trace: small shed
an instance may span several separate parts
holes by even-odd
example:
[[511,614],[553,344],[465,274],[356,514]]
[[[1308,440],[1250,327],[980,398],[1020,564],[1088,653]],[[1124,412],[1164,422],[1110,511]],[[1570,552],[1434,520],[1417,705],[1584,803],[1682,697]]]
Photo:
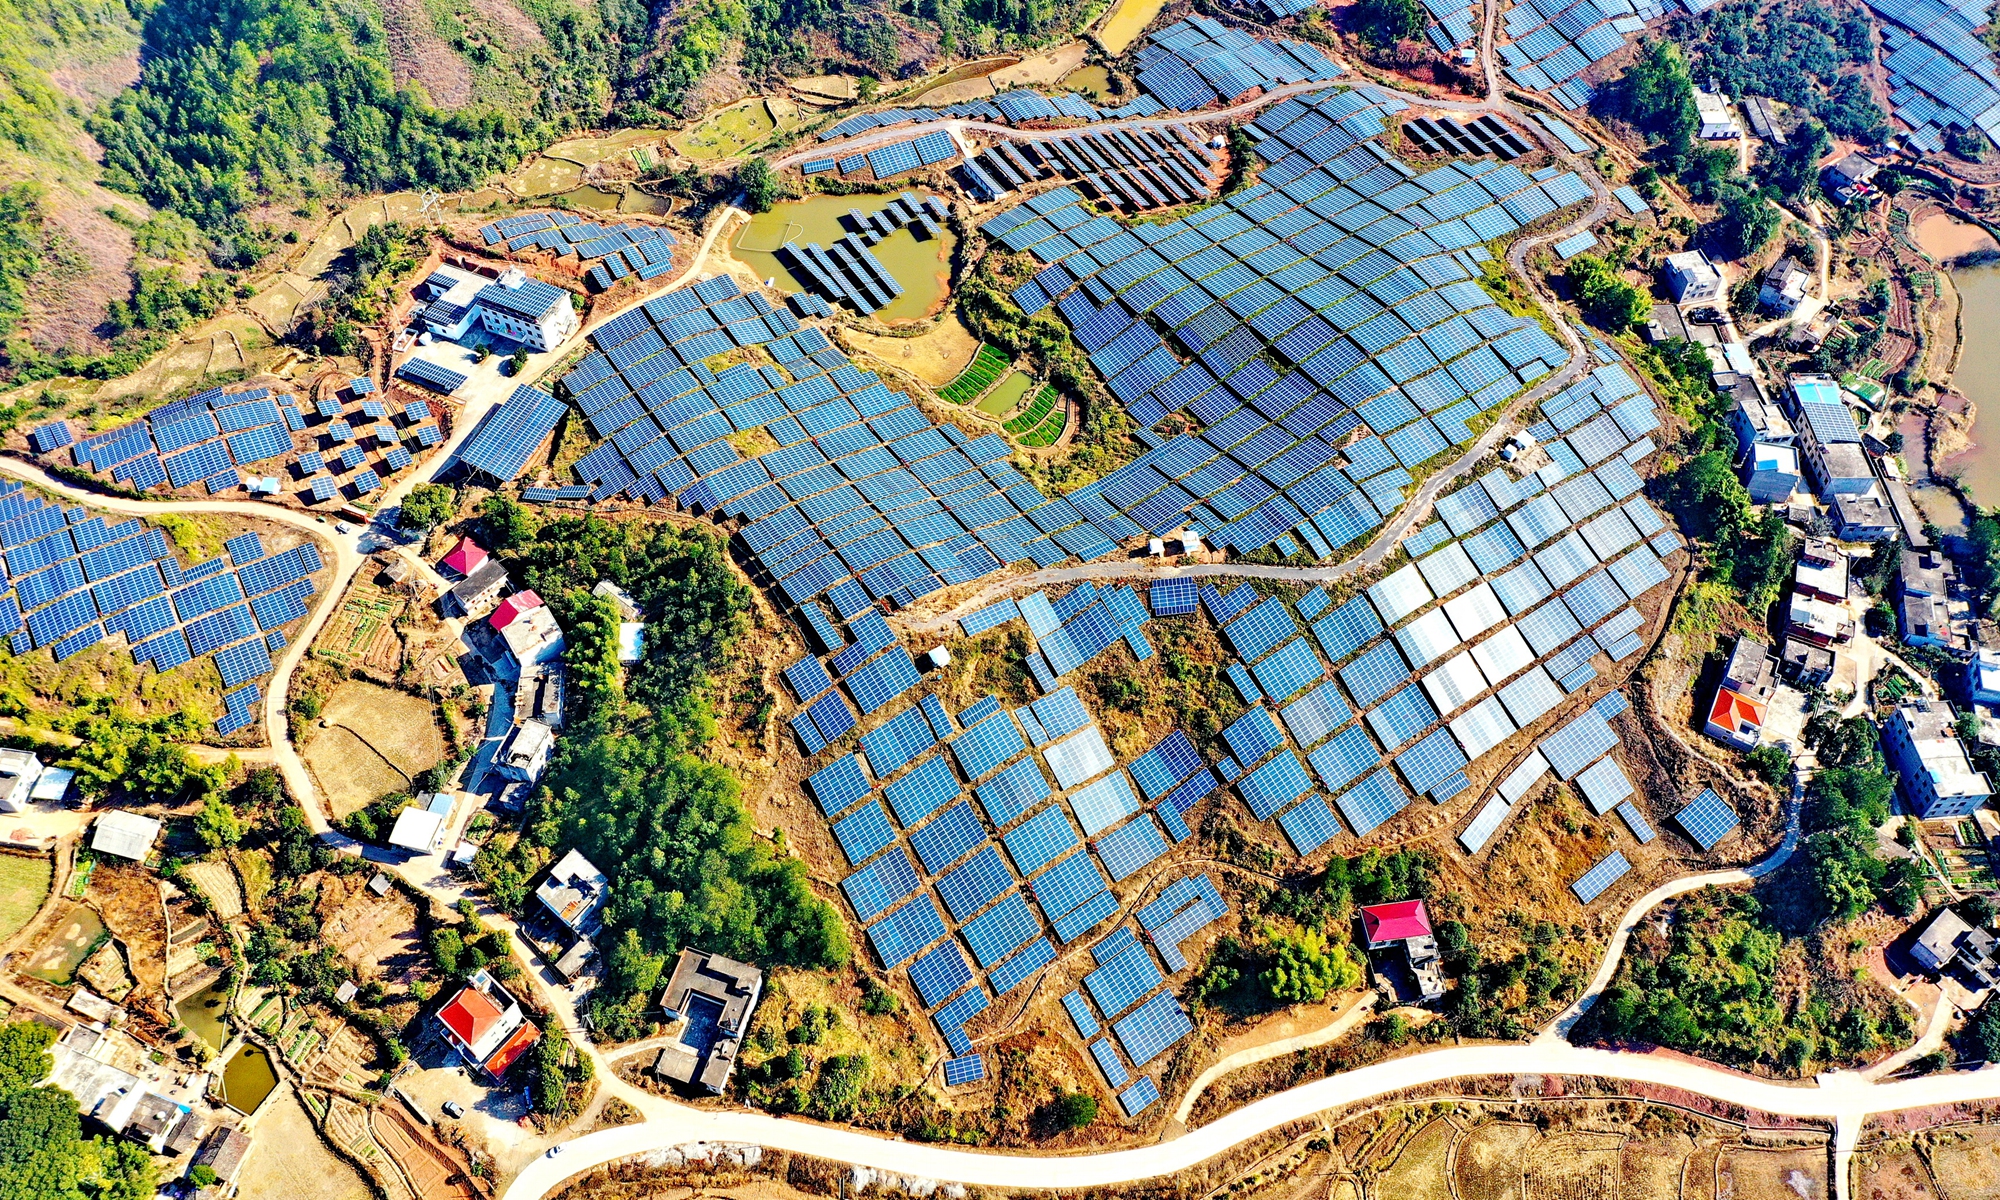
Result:
[[91,844],[92,850],[134,861],[143,861],[149,854],[162,826],[160,820],[122,811],[106,812],[97,820]]

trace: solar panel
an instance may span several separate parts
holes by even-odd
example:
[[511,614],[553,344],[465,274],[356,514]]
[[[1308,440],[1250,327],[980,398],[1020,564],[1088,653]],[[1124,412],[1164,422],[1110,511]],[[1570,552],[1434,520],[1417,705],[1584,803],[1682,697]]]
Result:
[[868,938],[886,968],[893,970],[914,957],[918,952],[946,935],[946,929],[930,896],[926,893],[919,893],[916,898],[882,919],[867,927]]
[[1158,1086],[1151,1076],[1142,1076],[1118,1093],[1119,1103],[1128,1118],[1135,1117],[1150,1107],[1159,1100]]
[[807,779],[806,784],[827,817],[838,816],[867,794],[871,789],[857,756],[849,754],[831,763]]
[[1067,789],[1094,777],[1111,768],[1115,761],[1097,727],[1093,725],[1066,739],[1045,747],[1043,752],[1060,788]]
[[1740,819],[1732,807],[1711,788],[1705,790],[1675,815],[1675,821],[1703,851],[1711,850],[1724,838],[1739,827]]
[[968,800],[961,800],[946,809],[934,819],[910,835],[911,844],[929,873],[934,875],[961,858],[986,840],[986,832],[979,822]]
[[871,802],[833,824],[833,831],[851,865],[859,866],[895,840],[895,832],[879,802]]
[[1593,901],[1630,870],[1630,864],[1621,851],[1614,850],[1594,865],[1571,884],[1571,889],[1580,902],[1587,904]]
[[1032,875],[1082,841],[1065,810],[1059,805],[1047,807],[1004,836],[1004,841],[1018,871],[1025,875]]
[[1284,751],[1237,782],[1237,789],[1258,820],[1268,819],[1311,788],[1311,781],[1294,752]]
[[974,1054],[950,1059],[943,1064],[943,1076],[946,1087],[959,1087],[982,1081],[986,1078],[985,1062],[982,1056]]
[[866,923],[921,887],[917,873],[906,852],[898,848],[848,876],[841,884],[858,919]]
[[1099,1011],[1109,1018],[1115,1018],[1163,983],[1162,973],[1146,947],[1134,941],[1083,978],[1083,985]]
[[1164,990],[1156,993],[1123,1018],[1113,1023],[1113,1032],[1131,1062],[1142,1067],[1170,1047],[1188,1036],[1193,1030],[1192,1023],[1171,992]]
[[1100,1025],[1080,992],[1073,989],[1062,997],[1062,1002],[1072,1021],[1080,1037],[1087,1039],[1094,1037],[1098,1033]]
[[1010,888],[1014,881],[995,848],[987,844],[963,864],[948,872],[936,881],[935,890],[955,920],[965,920]]
[[1196,588],[1192,579],[1178,578],[1155,581],[1149,589],[1149,604],[1155,617],[1191,614],[1196,611]]
[[973,973],[956,941],[952,940],[943,943],[914,960],[908,969],[911,982],[917,989],[926,1008],[935,1007],[973,979]]
[[989,968],[1010,954],[1038,932],[1040,928],[1032,910],[1019,892],[1013,892],[997,904],[964,924],[959,931],[981,968]]
[[989,819],[998,827],[1004,828],[1052,793],[1047,781],[1032,756],[1019,760],[976,788],[975,792]]
[[1543,741],[1540,750],[1560,779],[1571,780],[1587,766],[1617,745],[1618,739],[1601,714],[1594,711],[1587,711]]
[[956,797],[962,789],[941,755],[933,754],[920,761],[914,769],[883,788],[884,795],[889,799],[899,821],[906,826],[913,825]]
[[1157,823],[1150,816],[1142,815],[1100,838],[1094,847],[1114,882],[1121,882],[1166,853],[1167,845]]
[[1137,810],[1139,803],[1123,773],[1114,772],[1070,795],[1070,805],[1086,836],[1093,836]]
[[1404,808],[1410,798],[1385,770],[1378,770],[1336,800],[1336,805],[1357,835],[1366,836]]

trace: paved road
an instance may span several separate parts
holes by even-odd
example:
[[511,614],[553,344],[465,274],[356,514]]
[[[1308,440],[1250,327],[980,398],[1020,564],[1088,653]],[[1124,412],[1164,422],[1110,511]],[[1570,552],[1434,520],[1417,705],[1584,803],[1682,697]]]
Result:
[[1637,1054],[1538,1042],[1530,1044],[1462,1046],[1398,1058],[1322,1079],[1257,1102],[1163,1144],[1112,1153],[1033,1158],[904,1142],[844,1129],[734,1109],[693,1110],[674,1105],[672,1115],[571,1140],[555,1157],[538,1159],[512,1181],[502,1200],[539,1200],[571,1176],[605,1163],[659,1148],[698,1142],[754,1144],[908,1175],[980,1186],[1020,1186],[1025,1178],[1042,1188],[1102,1187],[1154,1178],[1190,1167],[1288,1122],[1409,1089],[1457,1079],[1552,1074],[1595,1077],[1676,1088],[1775,1115],[1836,1121],[1838,1194],[1846,1196],[1847,1158],[1867,1114],[2000,1097],[2000,1071],[1945,1074],[1878,1084],[1844,1071],[1796,1086],[1766,1081],[1665,1054]]
[[1324,1045],[1337,1040],[1366,1022],[1373,1014],[1378,994],[1371,990],[1363,993],[1332,1021],[1320,1029],[1254,1046],[1222,1058],[1205,1070],[1188,1088],[1175,1110],[1174,1120],[1185,1124],[1201,1096],[1211,1084],[1229,1074],[1264,1061]]
[[313,779],[286,735],[285,710],[290,677],[336,606],[349,581],[366,559],[360,548],[360,535],[341,535],[330,525],[309,514],[269,503],[228,500],[186,501],[141,501],[79,489],[50,475],[39,466],[9,458],[0,458],[0,472],[96,508],[140,516],[168,513],[220,513],[268,520],[295,527],[313,537],[328,554],[332,577],[320,593],[303,629],[293,636],[265,686],[265,721],[271,736],[271,756],[318,834],[330,833]]

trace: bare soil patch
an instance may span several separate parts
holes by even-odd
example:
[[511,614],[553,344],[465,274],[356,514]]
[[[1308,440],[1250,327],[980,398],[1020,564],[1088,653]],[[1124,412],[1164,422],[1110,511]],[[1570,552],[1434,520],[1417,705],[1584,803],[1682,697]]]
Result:
[[383,796],[408,789],[411,778],[397,770],[359,735],[343,726],[322,731],[303,757],[307,765],[328,795],[335,819],[343,818]]
[[319,907],[325,940],[365,978],[396,978],[425,959],[414,906],[401,892],[393,888],[385,895],[379,897],[367,889],[362,873],[344,877],[326,876],[322,882]]
[[902,370],[932,387],[939,387],[949,383],[970,363],[980,343],[959,320],[954,311],[948,311],[940,318],[936,329],[916,337],[904,338],[884,336],[851,329],[842,329],[842,337],[848,340],[859,350]]
[[387,27],[388,45],[393,72],[398,82],[414,82],[422,85],[437,105],[457,108],[472,98],[473,80],[471,68],[437,32],[432,16],[421,0],[381,0],[380,7]]
[[249,1156],[237,1181],[241,1196],[287,1197],[299,1200],[365,1200],[373,1194],[362,1174],[326,1146],[293,1089],[286,1085],[259,1110],[254,1129],[257,1151]]
[[1453,1165],[1458,1190],[1465,1200],[1521,1200],[1522,1163],[1541,1135],[1533,1126],[1508,1123],[1493,1123],[1474,1130],[1460,1144]]
[[[1719,1164],[1719,1193],[1729,1195],[1735,1200],[1826,1200],[1829,1195],[1825,1151],[1799,1148],[1769,1150],[1736,1145],[1726,1150]],[[1989,1152],[1986,1179],[1991,1187],[1993,1158]]]
[[1987,1196],[2000,1192],[2000,1130],[1981,1127],[1942,1131],[1930,1147],[1930,1165],[1935,1179],[1946,1195],[1953,1198]]
[[137,866],[114,866],[100,863],[91,876],[88,894],[111,934],[123,944],[131,973],[140,985],[134,1000],[164,1010],[167,931],[157,878]]

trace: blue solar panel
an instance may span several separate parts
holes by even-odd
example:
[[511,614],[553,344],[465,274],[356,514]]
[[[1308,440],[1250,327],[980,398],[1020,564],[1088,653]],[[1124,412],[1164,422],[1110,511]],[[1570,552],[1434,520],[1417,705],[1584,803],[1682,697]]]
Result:
[[978,780],[1025,751],[1027,747],[1011,719],[1002,713],[960,733],[951,743],[952,752],[967,780]]
[[989,819],[998,827],[1004,827],[1053,793],[1033,756],[1019,760],[976,788],[975,792]]
[[910,978],[926,1007],[935,1007],[973,979],[973,973],[956,941],[947,941],[913,961],[909,969]]
[[1017,869],[1024,875],[1032,875],[1081,842],[1081,837],[1065,810],[1059,805],[1047,807],[1004,836],[1004,841]]
[[959,931],[981,968],[989,968],[1011,953],[1039,931],[1040,926],[1026,900],[1015,891],[1000,902],[963,925]]
[[1036,900],[1048,917],[1053,920],[1067,914],[1091,897],[1110,886],[1089,853],[1076,853],[1033,878],[1030,884]]
[[1124,1085],[1129,1078],[1129,1073],[1118,1057],[1116,1051],[1108,1039],[1100,1039],[1090,1045],[1089,1049],[1108,1083],[1115,1088]]
[[979,822],[969,801],[961,800],[946,809],[932,821],[910,835],[910,841],[928,873],[934,875],[961,858],[986,840],[986,832]]
[[1283,738],[1268,709],[1259,707],[1251,709],[1222,732],[1223,739],[1238,761],[1247,765],[1259,762],[1271,751],[1283,745]]
[[1003,995],[1027,980],[1033,974],[1054,962],[1055,950],[1046,937],[1039,937],[990,972],[989,982],[995,995]]
[[1080,1037],[1087,1039],[1096,1035],[1100,1028],[1097,1020],[1079,991],[1073,990],[1062,996],[1062,1002],[1070,1017]]
[[1143,796],[1149,801],[1156,800],[1201,766],[1202,760],[1185,733],[1177,730],[1131,763],[1127,769]]
[[916,898],[882,919],[867,927],[868,938],[887,969],[896,969],[919,952],[946,935],[946,929],[933,901],[927,893],[919,893]]
[[225,687],[233,687],[271,672],[274,667],[262,638],[224,648],[216,654],[215,661]]
[[1157,823],[1149,815],[1142,815],[1098,839],[1095,848],[1114,882],[1121,882],[1166,853],[1167,845]]
[[920,887],[920,881],[907,853],[899,849],[878,858],[868,865],[848,876],[842,886],[854,908],[857,918],[864,922],[871,920]]
[[1159,580],[1152,584],[1149,591],[1149,604],[1155,616],[1185,615],[1196,611],[1196,590],[1194,582],[1189,578]]
[[986,1069],[983,1057],[975,1054],[949,1059],[943,1065],[943,1076],[946,1087],[959,1087],[982,1081],[986,1078]]
[[1377,771],[1337,799],[1336,805],[1357,835],[1366,836],[1405,807],[1410,798],[1385,769]]
[[1162,1052],[1183,1039],[1193,1031],[1192,1023],[1171,992],[1162,990],[1142,1003],[1129,1014],[1113,1023],[1113,1031],[1129,1060],[1136,1066],[1143,1067]]
[[1408,679],[1410,671],[1395,642],[1384,640],[1339,670],[1340,679],[1357,705],[1366,706],[1386,695]]
[[1258,820],[1267,819],[1311,788],[1311,781],[1294,753],[1286,750],[1237,782],[1238,791]]
[[859,866],[894,841],[895,833],[879,802],[870,802],[834,824],[833,831],[851,865]]
[[898,818],[906,827],[916,823],[957,797],[962,788],[946,764],[942,755],[934,754],[923,759],[913,770],[883,788]]
[[989,844],[964,863],[936,880],[935,889],[955,920],[965,920],[1010,888],[1014,881],[996,849]]
[[839,815],[868,793],[871,789],[857,756],[849,754],[831,763],[807,779],[806,783],[824,813],[830,817]]
[[1736,812],[1712,789],[1705,789],[1698,797],[1676,814],[1675,821],[1703,851],[1712,850],[1722,839],[1739,827],[1740,820]]
[[1439,719],[1438,715],[1420,685],[1412,684],[1393,695],[1367,714],[1369,727],[1387,750],[1393,752]]
[[1128,1118],[1135,1117],[1158,1101],[1160,1097],[1157,1084],[1151,1076],[1142,1076],[1118,1093],[1119,1103]]
[[1594,865],[1569,886],[1580,902],[1587,904],[1593,901],[1630,870],[1630,864],[1621,851],[1614,850]]

